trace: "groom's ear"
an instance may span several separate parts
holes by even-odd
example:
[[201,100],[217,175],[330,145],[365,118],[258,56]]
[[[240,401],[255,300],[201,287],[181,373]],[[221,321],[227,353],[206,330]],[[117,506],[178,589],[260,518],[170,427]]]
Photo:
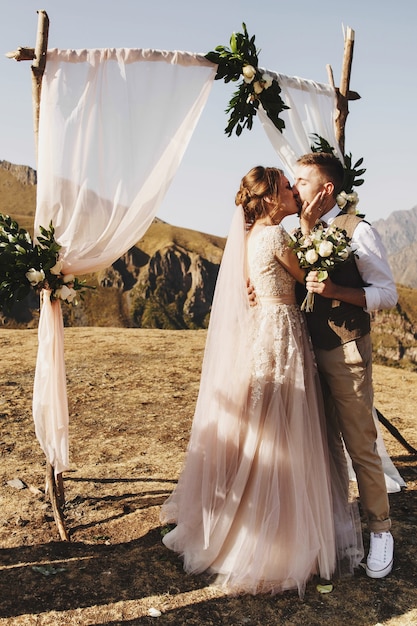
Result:
[[333,195],[334,189],[334,184],[330,181],[329,181],[325,183],[324,184],[323,186],[326,192],[326,194],[330,196]]

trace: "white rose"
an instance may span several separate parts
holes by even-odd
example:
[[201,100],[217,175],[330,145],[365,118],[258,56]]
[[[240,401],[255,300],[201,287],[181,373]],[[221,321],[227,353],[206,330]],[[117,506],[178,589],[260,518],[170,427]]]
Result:
[[254,91],[258,96],[263,90],[264,89],[262,83],[259,81],[257,81],[253,83],[253,87]]
[[313,264],[318,260],[318,256],[317,252],[313,249],[311,249],[306,252],[305,258],[308,264],[312,265]]
[[60,299],[65,300],[71,295],[71,289],[65,285],[62,285],[61,287],[55,290],[55,296]]
[[256,69],[251,65],[245,65],[242,70],[242,74],[245,82],[250,84],[253,80],[256,74]]
[[347,199],[349,204],[347,211],[350,214],[356,214],[357,210],[356,208],[358,203],[359,203],[359,197],[356,191],[353,192],[347,195]]
[[63,262],[64,261],[60,260],[50,269],[51,274],[58,275],[60,274],[63,266]]
[[69,303],[71,303],[75,298],[77,294],[77,292],[75,289],[71,288],[70,289],[70,294],[66,297],[66,301]]
[[333,250],[333,244],[329,241],[324,241],[319,245],[319,249],[318,252],[321,257],[329,257],[331,254]]
[[342,209],[345,207],[348,201],[346,192],[342,191],[341,193],[337,195],[336,201],[338,206]]
[[45,275],[43,271],[44,270],[37,270],[33,268],[31,268],[25,275],[27,279],[33,287],[34,286],[35,286],[41,282],[45,279]]
[[63,280],[64,284],[66,284],[75,280],[75,276],[72,274],[66,274],[68,275],[63,275]]
[[349,256],[351,252],[351,249],[348,245],[347,247],[341,250],[338,255],[341,259],[346,260]]
[[323,235],[323,228],[320,228],[312,232],[310,236],[312,240],[312,242],[316,243],[316,244],[321,242]]
[[264,84],[264,89],[267,89],[271,86],[273,82],[273,78],[268,73],[264,73],[262,76],[262,80]]
[[356,191],[354,191],[352,192],[346,196],[348,201],[351,203],[357,204],[359,200],[359,199],[358,195]]

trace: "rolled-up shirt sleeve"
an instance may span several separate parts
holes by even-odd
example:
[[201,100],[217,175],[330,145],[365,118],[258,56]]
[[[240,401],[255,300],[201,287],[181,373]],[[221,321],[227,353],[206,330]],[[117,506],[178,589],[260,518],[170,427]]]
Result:
[[368,312],[376,310],[392,308],[398,302],[398,296],[391,269],[388,262],[388,257],[380,236],[377,231],[366,222],[359,223],[354,232],[352,238],[351,245],[357,255],[356,262],[359,272],[365,284],[364,291],[365,291],[366,305],[365,310]]

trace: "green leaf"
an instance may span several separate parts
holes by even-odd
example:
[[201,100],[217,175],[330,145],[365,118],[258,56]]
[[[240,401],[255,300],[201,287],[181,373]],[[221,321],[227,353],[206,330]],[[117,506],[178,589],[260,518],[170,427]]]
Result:
[[233,33],[230,39],[230,47],[232,52],[236,53],[237,51],[237,46],[236,35],[237,34]]

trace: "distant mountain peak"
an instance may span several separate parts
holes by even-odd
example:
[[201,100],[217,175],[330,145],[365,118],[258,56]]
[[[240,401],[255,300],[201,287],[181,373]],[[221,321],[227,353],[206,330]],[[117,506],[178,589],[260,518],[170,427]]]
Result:
[[21,183],[25,185],[37,185],[37,172],[32,168],[28,166],[22,165],[16,165],[4,160],[0,160],[0,168],[9,172]]

